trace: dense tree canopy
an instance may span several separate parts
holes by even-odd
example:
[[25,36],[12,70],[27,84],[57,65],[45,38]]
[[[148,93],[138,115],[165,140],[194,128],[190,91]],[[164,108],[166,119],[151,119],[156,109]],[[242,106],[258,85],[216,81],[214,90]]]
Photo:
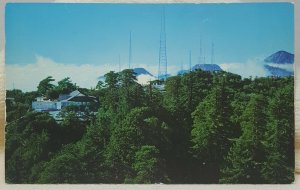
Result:
[[[169,77],[164,81],[152,81],[147,85],[139,85],[134,70],[127,69],[118,73],[111,71],[105,75],[105,81],[101,81],[92,89],[80,88],[67,77],[54,84],[54,79],[50,76],[42,80],[35,91],[26,93],[16,89],[7,91],[6,107],[7,111],[5,169],[7,183],[173,183],[177,184],[190,183],[291,183],[294,179],[294,106],[293,93],[294,77],[278,77],[247,78],[243,79],[238,75],[226,72],[207,72],[198,70],[181,75]],[[59,94],[71,92],[76,89],[87,95],[96,97],[100,102],[92,108],[84,108],[84,119],[76,113],[83,108],[77,107],[67,107],[60,111],[61,121],[56,121],[48,113],[34,112],[31,108],[31,102],[40,95],[53,100],[57,99]]]

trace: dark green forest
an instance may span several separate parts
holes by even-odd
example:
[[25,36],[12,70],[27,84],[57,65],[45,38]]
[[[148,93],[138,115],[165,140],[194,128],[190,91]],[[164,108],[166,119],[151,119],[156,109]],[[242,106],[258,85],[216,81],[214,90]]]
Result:
[[[190,184],[230,183],[254,184],[275,183],[290,183],[294,181],[294,77],[282,77],[242,78],[238,75],[226,72],[207,72],[198,70],[182,75],[169,77],[164,81],[153,81],[145,86],[138,84],[134,71],[127,69],[119,73],[111,71],[105,75],[105,82],[99,81],[94,89],[79,88],[68,77],[58,82],[55,86],[53,77],[47,77],[39,83],[35,92],[24,92],[16,89],[7,91],[6,97],[14,98],[14,103],[7,100],[6,130],[5,175],[7,183],[101,183],[107,184],[140,183]],[[88,119],[80,120],[73,109],[63,109],[63,120],[59,122],[46,113],[31,110],[31,102],[37,97],[43,95],[55,100],[61,92],[70,92],[76,88],[84,94],[97,97],[99,102],[91,109],[86,109]],[[163,84],[164,88],[157,88],[158,84]]]

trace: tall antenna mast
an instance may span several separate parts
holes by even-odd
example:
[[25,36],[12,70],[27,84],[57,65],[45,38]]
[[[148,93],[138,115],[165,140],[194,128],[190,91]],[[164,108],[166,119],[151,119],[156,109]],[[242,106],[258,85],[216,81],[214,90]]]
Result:
[[183,71],[183,61],[181,59],[181,71]]
[[167,76],[167,60],[166,43],[166,38],[165,21],[165,8],[163,8],[163,13],[161,19],[161,27],[160,40],[159,57],[159,62],[158,75],[158,79],[165,79]]
[[191,49],[189,52],[189,67],[190,73],[192,71],[192,67],[191,58]]
[[199,51],[200,49],[199,54],[199,64],[203,63],[202,62],[202,44],[201,35],[200,37],[200,47]]
[[119,68],[119,72],[121,72],[121,66],[120,57],[120,53],[118,56],[118,62]]
[[202,59],[203,62],[201,63],[206,64],[206,60],[204,59],[206,59],[205,54],[205,48],[203,48],[202,52],[203,50],[203,61]]
[[214,64],[214,60],[215,62],[214,57],[214,43],[212,41],[212,45],[211,56],[211,64]]
[[132,47],[131,36],[131,32],[130,30],[129,43],[129,70],[131,68],[132,56]]

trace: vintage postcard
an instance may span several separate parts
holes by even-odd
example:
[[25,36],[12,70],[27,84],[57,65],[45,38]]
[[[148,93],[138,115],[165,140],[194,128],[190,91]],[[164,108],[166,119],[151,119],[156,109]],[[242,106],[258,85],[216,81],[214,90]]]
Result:
[[5,42],[6,102],[5,151],[5,182],[9,184],[289,184],[294,182],[295,159],[294,146],[295,127],[294,108],[294,3],[213,3],[199,4],[185,3],[171,4],[47,3],[7,3],[5,9]]

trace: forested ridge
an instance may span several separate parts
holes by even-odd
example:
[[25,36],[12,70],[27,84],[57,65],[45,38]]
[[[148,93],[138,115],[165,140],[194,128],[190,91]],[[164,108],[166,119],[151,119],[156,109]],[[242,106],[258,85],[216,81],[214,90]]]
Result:
[[[15,89],[7,91],[7,97],[14,98],[15,103],[7,102],[7,112],[5,164],[6,183],[150,183],[173,183],[177,184],[212,183],[288,183],[294,182],[294,77],[282,77],[242,78],[238,75],[226,72],[207,72],[199,70],[184,74],[170,77],[164,81],[153,81],[144,87],[137,83],[135,73],[127,68],[118,74],[112,71],[105,75],[105,82],[100,81],[94,89],[79,88],[67,77],[54,86],[52,77],[48,77],[40,82],[36,92],[24,92]],[[94,109],[98,112],[90,115],[91,110],[86,110],[89,119],[83,121],[78,118],[73,109],[63,109],[63,120],[59,123],[46,113],[31,111],[31,102],[38,96],[44,95],[51,99],[56,99],[59,93],[71,91],[77,89],[84,94],[97,97],[99,102]],[[164,89],[156,87],[160,83],[164,84]]]

